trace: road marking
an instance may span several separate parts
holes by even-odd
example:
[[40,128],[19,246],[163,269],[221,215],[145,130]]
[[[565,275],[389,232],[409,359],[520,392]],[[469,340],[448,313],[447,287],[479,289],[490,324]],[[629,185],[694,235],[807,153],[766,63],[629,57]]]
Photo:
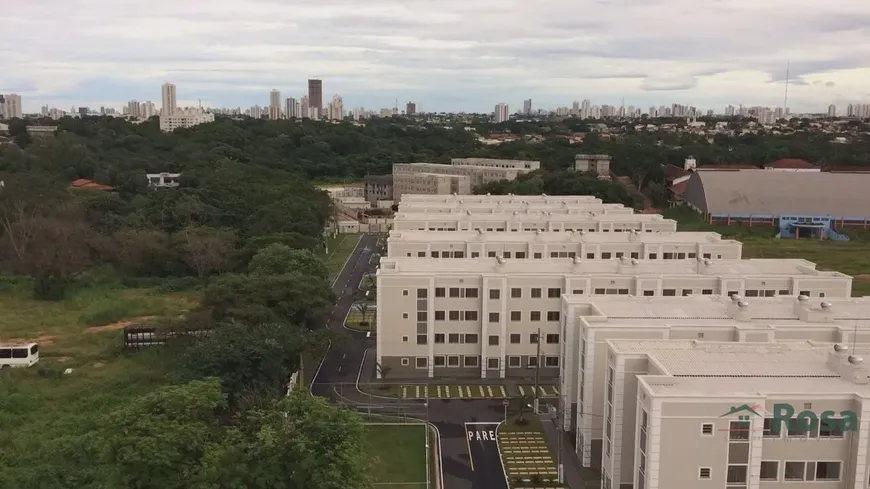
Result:
[[437,396],[438,398],[442,398],[442,389],[440,385],[438,385],[437,388]]
[[415,396],[416,398],[420,398],[420,386],[418,385],[416,386],[415,387]]
[[462,386],[458,386],[459,396],[460,398],[464,398]]
[[427,400],[429,397],[428,388],[428,384],[426,385],[424,385],[424,396]]
[[501,390],[501,394],[503,398],[507,398],[507,394],[504,386],[499,386],[500,390]]
[[525,396],[525,392],[522,386],[518,386],[518,391],[519,389],[520,396]]
[[470,386],[466,386],[466,392],[468,396],[469,397],[473,397]]
[[546,396],[548,395],[544,387],[542,386],[539,387],[541,393],[541,397]]
[[493,394],[492,388],[491,386],[487,386],[487,389],[489,397],[494,397]]
[[407,398],[407,386],[402,385],[402,396],[403,398]]

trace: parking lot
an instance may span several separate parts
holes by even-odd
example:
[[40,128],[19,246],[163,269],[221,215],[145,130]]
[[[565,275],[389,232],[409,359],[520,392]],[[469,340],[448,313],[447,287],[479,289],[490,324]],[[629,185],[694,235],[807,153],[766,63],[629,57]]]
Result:
[[[527,385],[507,386],[498,384],[482,385],[465,385],[459,384],[455,385],[437,384],[410,384],[399,386],[398,397],[406,399],[486,399],[495,398],[499,399],[521,397],[534,397],[535,390],[533,385]],[[558,396],[558,389],[552,385],[540,385],[538,388],[539,398],[545,398]]]
[[519,478],[528,481],[533,481],[537,479],[541,482],[545,483],[557,480],[557,468],[556,463],[542,434],[536,431],[499,432],[499,443],[505,468],[512,483]]

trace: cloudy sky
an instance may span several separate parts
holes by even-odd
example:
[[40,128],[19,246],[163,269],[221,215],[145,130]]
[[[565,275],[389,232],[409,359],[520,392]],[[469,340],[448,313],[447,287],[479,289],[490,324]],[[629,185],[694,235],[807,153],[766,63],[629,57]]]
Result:
[[119,107],[129,99],[160,101],[160,86],[165,80],[177,84],[180,105],[236,106],[267,105],[272,87],[298,99],[305,90],[307,77],[324,79],[324,99],[341,93],[345,107],[381,108],[413,100],[420,110],[460,110],[491,111],[495,103],[508,103],[514,112],[529,97],[536,108],[549,108],[588,98],[593,102],[642,106],[681,103],[722,111],[726,104],[782,106],[787,62],[792,63],[788,102],[793,111],[824,111],[829,103],[870,102],[870,0],[211,0],[26,0],[0,11],[0,93],[20,93],[27,111],[36,111],[43,103],[65,108],[81,105]]

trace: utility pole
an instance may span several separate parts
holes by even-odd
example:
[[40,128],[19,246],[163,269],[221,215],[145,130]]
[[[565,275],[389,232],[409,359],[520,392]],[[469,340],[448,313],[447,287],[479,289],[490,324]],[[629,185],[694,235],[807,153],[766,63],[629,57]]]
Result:
[[559,485],[564,484],[563,452],[563,442],[564,432],[562,427],[564,422],[563,418],[564,414],[562,411],[563,408],[561,392],[558,396],[556,413],[557,421],[557,475]]
[[539,414],[539,384],[541,356],[541,331],[540,327],[537,331],[537,339],[535,375],[535,379],[534,390],[535,390],[534,397],[533,406],[535,414]]

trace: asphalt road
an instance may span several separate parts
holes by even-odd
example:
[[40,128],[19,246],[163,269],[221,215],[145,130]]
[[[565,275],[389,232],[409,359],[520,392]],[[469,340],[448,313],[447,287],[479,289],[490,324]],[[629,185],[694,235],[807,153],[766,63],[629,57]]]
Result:
[[327,324],[328,328],[346,335],[344,341],[338,342],[330,347],[314,379],[311,390],[313,394],[335,399],[336,394],[332,386],[336,384],[355,384],[365,350],[374,344],[374,340],[366,338],[366,333],[350,331],[344,328],[344,321],[351,306],[359,295],[359,283],[366,272],[373,271],[375,267],[369,263],[376,249],[378,237],[373,235],[363,235],[346,264],[335,281],[332,288],[337,298],[329,317]]
[[[441,435],[442,464],[445,489],[508,489],[496,441],[491,439],[497,424],[503,420],[503,409],[500,400],[429,400],[427,419],[437,427]],[[374,338],[367,338],[365,333],[346,330],[343,323],[351,306],[359,295],[358,285],[364,274],[375,269],[369,262],[376,249],[378,236],[363,235],[332,287],[337,299],[328,317],[327,328],[345,335],[344,341],[338,342],[329,349],[311,385],[311,393],[346,403],[355,403],[361,406],[370,401],[355,388],[365,351],[375,346]],[[467,432],[477,426],[487,426],[487,439],[477,439],[476,430],[473,441]],[[380,404],[390,404],[389,400],[381,400]],[[482,422],[488,425],[465,424]]]

